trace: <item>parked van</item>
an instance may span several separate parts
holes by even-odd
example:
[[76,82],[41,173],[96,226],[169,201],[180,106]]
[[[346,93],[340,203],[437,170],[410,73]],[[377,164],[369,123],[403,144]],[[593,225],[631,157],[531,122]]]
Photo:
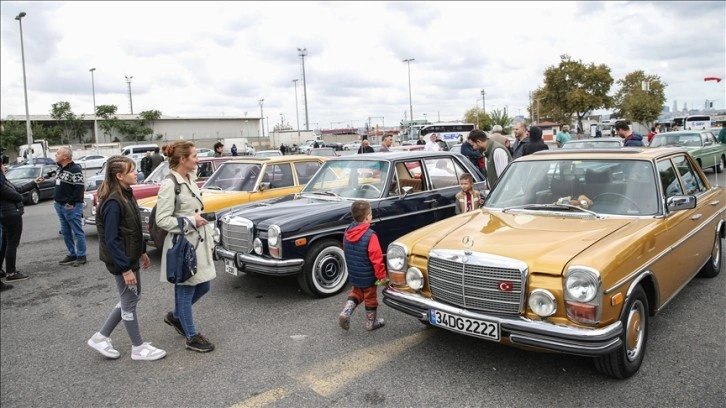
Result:
[[121,155],[126,155],[138,153],[143,154],[149,151],[153,152],[158,146],[155,144],[147,144],[143,145],[134,145],[123,147],[121,150]]

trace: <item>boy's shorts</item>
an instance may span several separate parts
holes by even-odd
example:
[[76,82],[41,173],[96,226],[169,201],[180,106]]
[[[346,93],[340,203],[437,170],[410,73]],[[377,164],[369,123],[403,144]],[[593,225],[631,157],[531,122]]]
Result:
[[361,288],[353,286],[351,291],[348,296],[348,299],[353,299],[357,304],[364,303],[367,310],[368,309],[375,309],[378,307],[377,292],[377,286],[372,286],[365,288]]

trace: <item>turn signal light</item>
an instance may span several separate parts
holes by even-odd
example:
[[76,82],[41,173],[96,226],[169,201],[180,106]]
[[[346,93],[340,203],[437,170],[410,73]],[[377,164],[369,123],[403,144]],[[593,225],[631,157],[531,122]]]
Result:
[[390,271],[389,269],[388,273],[390,281],[391,284],[394,285],[398,286],[402,286],[406,285],[406,283],[405,272],[401,271]]

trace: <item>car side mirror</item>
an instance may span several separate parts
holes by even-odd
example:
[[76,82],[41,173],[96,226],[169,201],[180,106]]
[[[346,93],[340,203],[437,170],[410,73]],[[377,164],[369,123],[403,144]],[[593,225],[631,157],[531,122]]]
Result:
[[711,140],[707,140],[704,142],[704,146],[708,146],[712,145],[712,141]]
[[671,212],[696,208],[697,200],[695,196],[689,195],[691,196],[672,196],[667,198],[666,204],[669,211]]
[[409,195],[413,192],[414,188],[411,186],[404,186],[400,189],[402,189],[403,193],[402,197],[405,197]]
[[268,190],[271,188],[271,183],[269,182],[264,182],[260,183],[259,191],[263,191]]

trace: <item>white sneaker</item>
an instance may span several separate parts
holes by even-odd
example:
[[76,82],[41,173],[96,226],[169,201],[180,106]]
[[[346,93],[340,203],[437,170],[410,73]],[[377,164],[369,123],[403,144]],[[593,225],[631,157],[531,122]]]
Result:
[[108,358],[115,359],[120,358],[120,353],[115,349],[113,347],[111,339],[100,334],[100,332],[96,332],[87,342],[88,345],[97,351],[101,354]]
[[145,342],[139,346],[132,346],[132,350],[131,357],[133,360],[137,360],[152,361],[160,359],[166,356],[166,351],[160,349],[153,346],[149,342]]

